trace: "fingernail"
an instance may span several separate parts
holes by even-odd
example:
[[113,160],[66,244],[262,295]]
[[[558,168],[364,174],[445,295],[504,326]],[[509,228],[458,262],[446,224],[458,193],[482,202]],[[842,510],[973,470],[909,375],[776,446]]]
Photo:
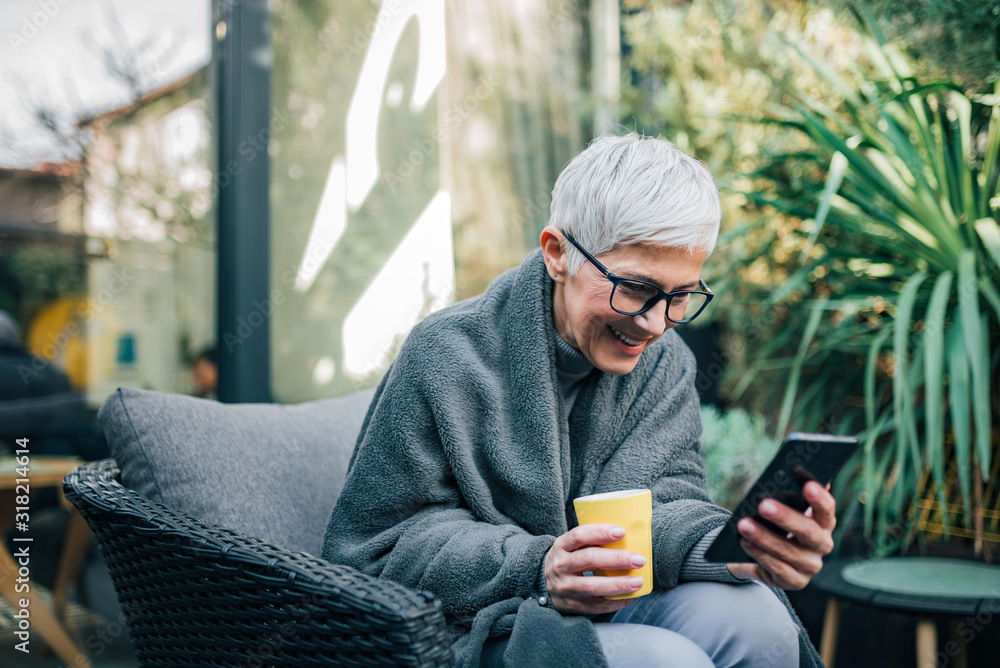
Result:
[[647,562],[646,556],[638,555],[633,555],[631,559],[632,565],[637,568],[644,566]]
[[740,532],[745,535],[754,536],[757,530],[753,522],[745,519],[740,521],[738,525]]
[[619,539],[625,536],[626,530],[622,527],[616,527],[611,530],[611,536],[616,539]]
[[771,501],[767,500],[762,502],[759,509],[761,513],[766,516],[774,516],[778,512],[778,508],[776,504]]
[[642,577],[634,577],[629,580],[629,584],[632,589],[638,589],[642,587],[644,581]]

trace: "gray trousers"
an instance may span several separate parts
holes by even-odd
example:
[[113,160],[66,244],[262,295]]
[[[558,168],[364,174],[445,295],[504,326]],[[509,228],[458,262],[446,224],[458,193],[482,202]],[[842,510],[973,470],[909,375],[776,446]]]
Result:
[[610,668],[705,668],[756,667],[781,668],[799,666],[798,629],[783,605],[770,589],[755,580],[744,584],[730,584],[711,582],[688,582],[666,591],[655,591],[639,599],[631,605],[615,612],[596,616],[592,620]]

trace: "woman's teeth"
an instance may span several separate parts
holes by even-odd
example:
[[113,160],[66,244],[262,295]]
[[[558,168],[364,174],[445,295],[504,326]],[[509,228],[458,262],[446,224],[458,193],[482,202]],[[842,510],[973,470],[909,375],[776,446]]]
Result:
[[643,342],[630,339],[623,334],[612,326],[609,325],[609,327],[612,331],[619,339],[625,343],[630,346],[638,346]]

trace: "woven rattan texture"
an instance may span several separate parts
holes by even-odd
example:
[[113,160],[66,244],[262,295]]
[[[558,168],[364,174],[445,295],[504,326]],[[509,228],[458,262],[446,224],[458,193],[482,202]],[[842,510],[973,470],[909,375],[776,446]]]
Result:
[[121,485],[114,460],[103,460],[74,469],[63,482],[66,495],[90,524],[105,557],[122,607],[140,666],[454,666],[447,629],[440,603],[430,595],[301,553],[294,553],[243,534],[182,515]]

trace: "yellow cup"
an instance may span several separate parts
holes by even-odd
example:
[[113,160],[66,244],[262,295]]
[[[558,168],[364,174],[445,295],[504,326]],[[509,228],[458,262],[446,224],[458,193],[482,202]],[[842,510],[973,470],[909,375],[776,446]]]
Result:
[[625,528],[626,532],[622,539],[602,546],[607,548],[627,550],[641,554],[648,560],[643,567],[636,569],[622,570],[594,569],[594,575],[611,577],[625,575],[642,577],[644,581],[643,586],[634,593],[603,597],[610,600],[634,598],[646,595],[651,592],[653,587],[651,521],[651,492],[647,489],[634,489],[579,497],[573,501],[579,524],[616,524]]

